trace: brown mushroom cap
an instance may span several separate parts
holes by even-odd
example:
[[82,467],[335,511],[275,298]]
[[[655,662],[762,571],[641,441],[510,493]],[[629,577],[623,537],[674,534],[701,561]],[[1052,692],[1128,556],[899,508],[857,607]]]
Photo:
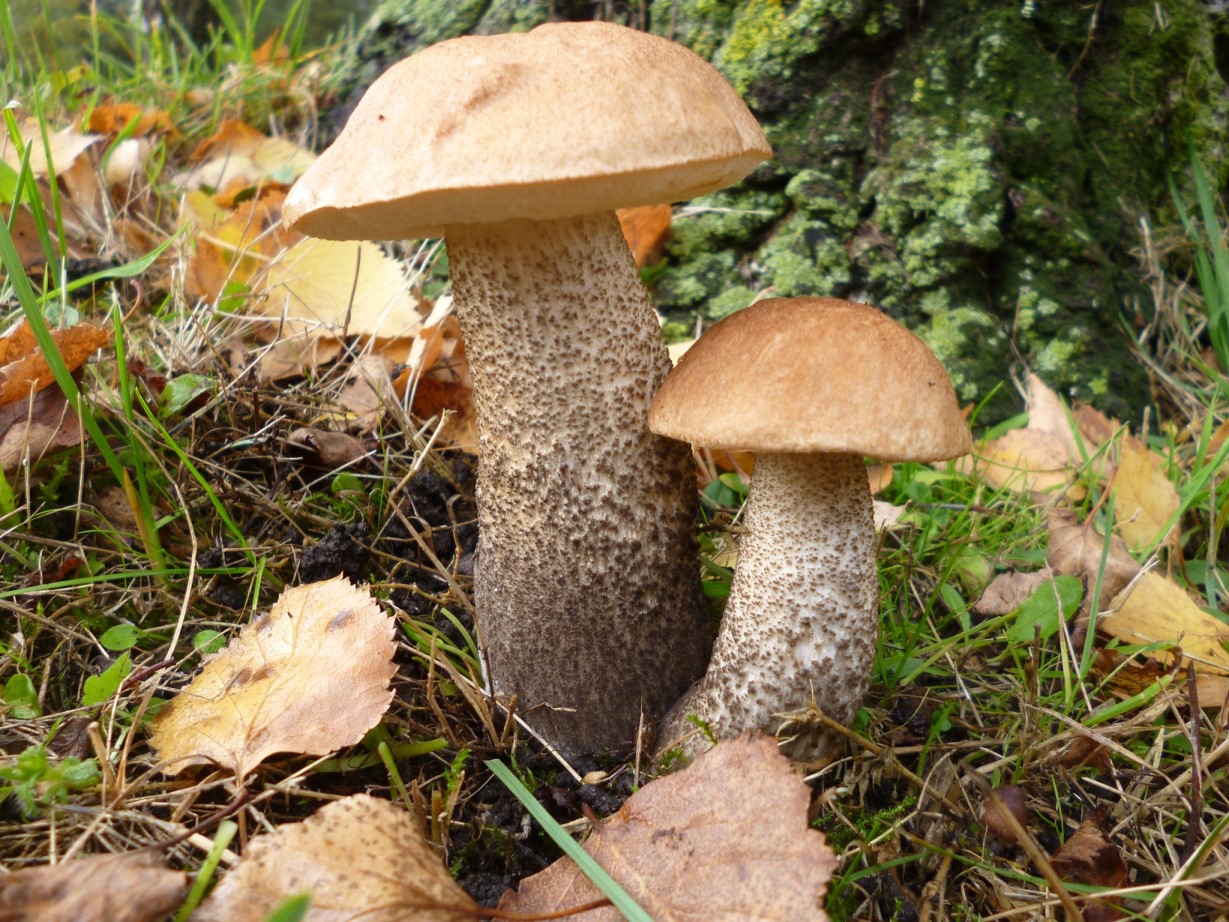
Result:
[[709,64],[686,48],[659,37],[608,23],[549,23],[526,33],[463,37],[436,44],[396,64],[369,88],[337,140],[297,182],[285,202],[284,217],[297,231],[329,239],[393,239],[442,235],[447,224],[496,222],[514,218],[548,219],[686,199],[732,184],[772,154],[761,129],[737,94]]
[[869,305],[828,298],[793,298],[761,301],[724,319],[707,331],[684,355],[655,398],[648,418],[652,431],[704,446],[767,452],[849,453],[893,461],[938,461],[970,452],[971,437],[946,371],[920,338]]

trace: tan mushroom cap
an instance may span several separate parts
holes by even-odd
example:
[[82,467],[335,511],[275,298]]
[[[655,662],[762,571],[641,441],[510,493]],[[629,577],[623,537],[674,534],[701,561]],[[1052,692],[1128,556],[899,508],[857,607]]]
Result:
[[871,306],[829,298],[765,300],[725,318],[710,329],[687,351],[656,396],[649,415],[649,427],[657,433],[704,446],[781,453],[850,453],[892,461],[938,461],[970,452],[972,439],[945,369],[920,338]]
[[441,235],[447,224],[503,221],[514,218],[549,219],[687,199],[734,183],[772,153],[762,131],[740,98],[712,66],[686,48],[659,37],[610,23],[548,23],[526,33],[463,37],[435,44],[394,65],[367,90],[335,143],[303,174],[286,199],[284,217],[297,231],[329,239],[394,239]]

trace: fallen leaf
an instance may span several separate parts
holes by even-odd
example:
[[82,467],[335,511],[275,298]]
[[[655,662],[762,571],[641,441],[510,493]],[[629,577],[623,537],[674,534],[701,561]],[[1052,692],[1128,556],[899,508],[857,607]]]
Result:
[[1029,573],[1013,572],[999,574],[991,581],[973,607],[974,613],[984,617],[995,617],[1007,615],[1019,608],[1045,583],[1053,578],[1053,574],[1038,571]]
[[1068,461],[1078,461],[1080,455],[1067,410],[1061,398],[1035,374],[1030,372],[1026,378],[1025,396],[1028,419],[1027,429],[1044,431],[1055,436],[1062,442]]
[[[1119,849],[1102,832],[1099,812],[1083,821],[1076,831],[1050,858],[1051,865],[1065,882],[1105,888],[1118,888],[1128,885],[1128,869]],[[1089,897],[1084,900],[1084,918],[1109,921],[1128,918],[1119,909],[1119,901],[1115,898],[1099,898]]]
[[[1091,591],[1101,566],[1105,538],[1094,530],[1091,522],[1081,524],[1073,512],[1055,507],[1047,513],[1049,536],[1047,561],[1056,573],[1076,576],[1085,580]],[[1114,535],[1111,540],[1102,581],[1101,600],[1110,599],[1119,594],[1139,572],[1140,568],[1121,539]]]
[[899,506],[879,500],[873,500],[873,517],[874,527],[876,531],[892,530],[900,526],[900,521],[907,509],[903,506]]
[[192,682],[161,709],[149,738],[168,774],[175,775],[191,764],[214,762],[243,778],[266,757],[277,752],[323,755],[356,743],[378,722],[393,697],[389,683],[395,672],[394,620],[385,614],[366,589],[357,588],[342,576],[285,590],[267,614],[246,625],[224,650],[208,658]]
[[1010,821],[1006,817],[1003,807],[1014,818],[1021,827],[1028,828],[1028,818],[1024,790],[1017,785],[1008,784],[995,787],[994,792],[1002,803],[1002,807],[988,796],[984,799],[979,818],[981,823],[989,834],[1000,841],[1010,845],[1018,841],[1018,836]]
[[442,436],[463,450],[473,452],[477,450],[478,439],[472,389],[459,383],[444,381],[429,377],[422,377],[414,385],[413,413],[425,421],[437,417],[447,410],[450,415],[443,428]]
[[175,127],[169,114],[165,111],[148,108],[132,103],[113,101],[93,107],[90,111],[85,128],[90,132],[101,134],[116,135],[132,126],[127,133],[128,138],[140,138],[156,131],[177,134]]
[[205,187],[220,191],[231,190],[231,200],[235,189],[250,186],[265,180],[288,186],[317,158],[315,154],[283,137],[270,137],[241,121],[223,120],[214,135],[198,144],[189,158],[199,165],[178,181],[185,188],[193,190]]
[[[614,816],[595,826],[584,848],[653,918],[661,921],[690,919],[827,920],[821,901],[837,862],[821,834],[807,825],[810,791],[769,737],[757,736],[723,741],[682,771],[654,781],[635,793]],[[570,859],[563,859],[521,883],[519,890],[505,892],[499,910],[526,915],[542,915],[600,899],[602,895]],[[617,922],[623,915],[609,906],[567,916],[592,922]]]
[[[258,347],[256,362],[260,379],[264,381],[275,381],[311,373],[337,359],[342,354],[343,346],[342,340],[332,337],[325,338],[311,333],[301,333],[278,339],[267,345]],[[241,351],[245,356],[254,351],[245,346]]]
[[[27,323],[23,320],[0,339],[0,406],[27,398],[32,390],[40,390],[52,384],[55,378],[50,366]],[[66,367],[70,372],[78,369],[99,349],[111,340],[108,333],[89,324],[82,323],[66,329],[52,331],[51,336]]]
[[979,477],[994,489],[1007,489],[1023,493],[1065,494],[1076,500],[1084,495],[1083,488],[1074,482],[1074,470],[1071,464],[1066,441],[1054,433],[1039,429],[1022,428],[1007,431],[1003,436],[975,447],[973,453],[958,460],[957,465],[964,472]]
[[186,873],[167,869],[153,852],[141,851],[109,855],[92,855],[52,865],[22,869],[0,876],[0,918],[8,922],[144,922],[164,919],[182,903],[188,892],[188,879]]
[[1196,670],[1229,675],[1229,654],[1225,646],[1229,641],[1229,626],[1201,609],[1180,586],[1156,572],[1150,571],[1141,575],[1114,599],[1110,611],[1103,613],[1097,627],[1129,644],[1167,644],[1178,648],[1173,652],[1162,650],[1149,654],[1165,662],[1172,662],[1175,653],[1180,652],[1183,659],[1193,661]]
[[[30,145],[29,169],[34,178],[41,179],[51,176],[53,169],[57,178],[67,170],[88,150],[102,139],[101,135],[85,134],[71,127],[54,132],[48,132],[47,143],[43,143],[42,128],[36,119],[28,118],[19,123],[19,133],[23,147]],[[5,130],[0,134],[0,159],[15,170],[20,169],[23,156]]]
[[473,900],[452,879],[437,852],[427,843],[414,819],[403,809],[364,793],[332,802],[301,823],[284,824],[273,833],[254,838],[240,862],[225,877],[192,917],[193,922],[264,922],[278,905],[297,892],[312,895],[305,922],[399,922],[410,919],[426,922],[472,922],[482,915]]
[[69,405],[61,390],[53,385],[39,391],[27,400],[18,400],[0,407],[0,469],[10,472],[29,462],[36,462],[46,455],[79,445],[83,437],[79,416]]
[[660,204],[618,209],[616,213],[624,236],[635,259],[637,268],[653,265],[661,260],[664,246],[670,235],[672,209],[669,204]]
[[1141,550],[1163,539],[1167,541],[1172,537],[1176,523],[1170,526],[1170,520],[1179,509],[1180,498],[1169,478],[1153,464],[1151,454],[1146,447],[1125,444],[1121,447],[1114,484],[1115,507],[1114,513],[1119,532],[1129,547],[1135,550]]
[[365,456],[369,450],[362,441],[346,433],[329,430],[321,430],[303,427],[296,429],[288,434],[285,439],[286,453],[293,457],[303,458],[330,470],[348,465]]
[[335,402],[345,411],[335,421],[342,427],[361,433],[368,433],[377,429],[387,402],[396,399],[391,374],[394,364],[391,359],[380,353],[366,353],[354,362]]
[[271,261],[254,289],[265,299],[258,304],[260,312],[284,325],[291,332],[307,331],[332,336],[352,336],[390,339],[413,336],[422,322],[400,262],[389,258],[378,245],[364,241],[334,241],[304,237]]
[[217,205],[205,193],[195,192],[185,195],[181,221],[195,226],[195,251],[189,263],[185,284],[188,293],[215,302],[235,286],[247,286],[292,239],[281,226],[281,206],[285,196],[281,191],[272,190],[241,203],[233,210]]

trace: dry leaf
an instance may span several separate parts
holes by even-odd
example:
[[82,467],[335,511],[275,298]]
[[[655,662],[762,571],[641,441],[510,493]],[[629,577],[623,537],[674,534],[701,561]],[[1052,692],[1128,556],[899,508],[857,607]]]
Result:
[[[337,359],[342,354],[343,342],[336,338],[324,338],[308,333],[302,333],[276,340],[267,346],[260,347],[257,364],[259,376],[262,381],[275,381],[311,373]],[[245,347],[242,351],[245,355],[249,351]]]
[[421,922],[471,922],[480,916],[477,905],[452,879],[437,853],[425,840],[416,822],[405,811],[370,795],[357,794],[329,804],[301,823],[281,825],[275,833],[256,837],[237,866],[230,871],[192,918],[192,922],[263,922],[276,907],[293,894],[311,893],[311,906],[305,917],[306,922],[400,922],[411,919]]
[[415,415],[424,420],[433,418],[448,410],[450,414],[441,433],[443,437],[465,451],[476,452],[478,442],[476,420],[476,412],[473,402],[472,388],[458,383],[423,377],[416,382],[412,409]]
[[386,403],[396,399],[391,374],[395,363],[382,353],[366,353],[352,365],[347,379],[335,401],[344,411],[335,421],[339,426],[361,433],[373,432],[378,426]]
[[[29,169],[35,179],[47,178],[53,170],[58,178],[64,173],[88,150],[103,138],[98,134],[84,134],[73,128],[48,133],[47,144],[43,143],[42,130],[37,119],[27,118],[18,125],[23,147],[32,144],[29,161]],[[20,169],[22,156],[6,131],[0,131],[0,159],[15,170]],[[47,156],[50,151],[50,164]]]
[[983,802],[979,818],[988,833],[998,840],[1007,844],[1015,844],[1019,838],[1012,824],[1005,816],[1004,809],[1014,818],[1021,827],[1028,828],[1028,815],[1024,790],[1017,785],[1007,784],[998,786],[994,790],[1002,807],[988,796]]
[[[595,826],[584,848],[658,922],[691,919],[826,920],[821,900],[837,861],[820,833],[807,826],[810,791],[769,737],[758,736],[723,741],[682,771],[654,781],[635,793],[613,817]],[[601,898],[601,894],[570,859],[563,859],[521,883],[519,892],[508,891],[500,901],[499,909],[525,915],[544,914]],[[593,922],[615,922],[623,917],[611,906],[565,917]]]
[[[1102,615],[1098,622],[1098,628],[1128,643],[1135,644],[1163,643],[1178,646],[1183,657],[1194,662],[1196,670],[1229,675],[1229,654],[1224,646],[1229,640],[1229,626],[1201,609],[1180,586],[1156,572],[1151,571],[1143,574],[1114,599],[1111,611]],[[1149,654],[1170,663],[1174,656],[1164,650]]]
[[242,779],[267,756],[280,752],[321,755],[357,742],[378,722],[393,697],[389,683],[395,672],[394,620],[385,614],[366,589],[356,587],[343,577],[286,589],[268,613],[245,626],[224,650],[209,658],[191,684],[162,708],[149,738],[168,774],[177,774],[189,765],[209,761],[229,769]]
[[140,138],[156,131],[177,134],[170,115],[165,111],[147,108],[132,103],[112,102],[96,106],[90,111],[86,127],[88,131],[101,134],[117,135],[135,121],[135,124],[128,133],[128,138]]
[[[55,378],[44,355],[27,323],[24,320],[0,339],[0,405],[26,399],[32,390],[40,390],[52,384]],[[68,371],[74,371],[81,367],[94,353],[109,341],[108,333],[89,324],[82,323],[68,329],[52,331],[51,335]]]
[[1039,571],[1030,573],[1012,572],[997,575],[989,584],[973,607],[974,613],[984,617],[995,617],[1007,615],[1020,607],[1043,584],[1053,579],[1053,574]]
[[1078,461],[1080,455],[1065,406],[1057,394],[1042,381],[1036,374],[1030,372],[1027,377],[1025,395],[1028,418],[1027,429],[1047,432],[1057,437],[1062,442],[1069,461]]
[[233,201],[234,191],[268,180],[288,187],[316,159],[316,155],[283,137],[272,138],[238,120],[225,120],[220,124],[216,133],[195,147],[190,159],[200,164],[179,181],[183,187],[192,190],[207,187],[216,190],[231,190],[229,198]]
[[0,407],[0,468],[7,472],[15,470],[28,460],[34,462],[49,454],[79,445],[83,436],[79,416],[69,405],[59,387],[51,386],[42,389],[27,400],[18,400]]
[[1066,493],[1076,500],[1083,495],[1083,488],[1073,483],[1074,477],[1066,442],[1062,437],[1048,431],[1027,427],[1008,431],[999,438],[976,446],[973,453],[958,460],[957,465],[962,471],[979,477],[991,487],[1029,493]]
[[900,527],[900,521],[907,509],[903,506],[899,506],[879,500],[873,500],[873,519],[875,531],[891,530]]
[[283,323],[291,332],[306,331],[333,336],[347,335],[389,339],[413,336],[422,322],[401,263],[388,257],[376,243],[303,238],[275,258],[255,287],[266,298],[259,306],[260,312]]
[[1141,445],[1124,444],[1120,450],[1117,472],[1114,482],[1115,508],[1114,512],[1119,531],[1128,546],[1135,550],[1146,548],[1162,538],[1168,540],[1173,536],[1174,526],[1169,526],[1170,520],[1180,506],[1180,497],[1170,481],[1153,463],[1151,453]]
[[[1107,839],[1100,825],[1099,811],[1083,823],[1049,859],[1052,866],[1065,882],[1105,888],[1118,888],[1128,885],[1128,869],[1119,849]],[[1083,908],[1084,920],[1096,919],[1105,921],[1128,918],[1117,908],[1119,904],[1115,898],[1088,898]]]
[[230,284],[247,285],[293,238],[281,226],[281,207],[285,197],[281,191],[271,190],[240,204],[232,210],[218,205],[202,192],[189,193],[184,198],[184,208],[181,220],[195,225],[196,250],[190,262],[185,283],[188,293],[216,302]]
[[[1088,523],[1080,523],[1073,512],[1056,508],[1049,511],[1047,518],[1049,537],[1047,560],[1053,570],[1060,575],[1072,575],[1084,579],[1090,588],[1094,585],[1101,563],[1105,539]],[[1111,599],[1123,590],[1139,572],[1140,568],[1120,538],[1112,536],[1102,581],[1101,599]]]
[[152,852],[135,852],[111,855],[94,855],[67,861],[57,865],[28,868],[0,876],[0,918],[8,922],[144,922],[164,919],[180,905],[187,894],[188,882],[186,873],[167,869]]
[[637,269],[655,264],[661,260],[665,243],[669,239],[672,214],[672,207],[668,204],[660,204],[618,209],[616,213],[624,236],[635,259]]
[[285,440],[286,452],[289,456],[304,458],[322,467],[332,470],[352,463],[365,456],[370,450],[362,441],[346,433],[329,430],[319,430],[305,427],[296,429],[287,435]]

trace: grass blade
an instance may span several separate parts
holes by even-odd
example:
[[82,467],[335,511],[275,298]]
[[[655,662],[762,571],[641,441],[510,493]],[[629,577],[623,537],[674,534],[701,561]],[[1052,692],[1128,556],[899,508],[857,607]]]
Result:
[[508,767],[498,760],[487,760],[484,765],[510,790],[550,837],[625,917],[633,922],[653,922],[652,918],[549,814]]

